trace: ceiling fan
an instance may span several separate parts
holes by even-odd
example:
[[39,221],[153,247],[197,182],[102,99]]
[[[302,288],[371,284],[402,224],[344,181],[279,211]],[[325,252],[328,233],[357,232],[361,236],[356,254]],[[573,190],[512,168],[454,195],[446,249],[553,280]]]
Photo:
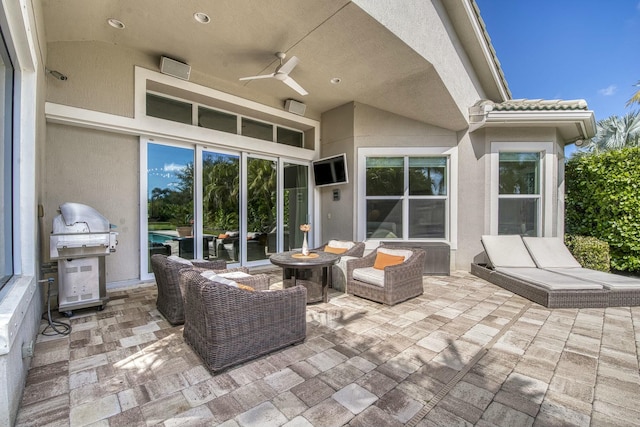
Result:
[[296,56],[292,56],[286,63],[282,63],[287,54],[278,51],[275,55],[279,58],[280,64],[273,73],[248,77],[239,78],[240,81],[249,80],[271,78],[281,81],[296,91],[301,95],[306,95],[309,93],[297,83],[289,74],[296,66],[299,62],[299,60]]

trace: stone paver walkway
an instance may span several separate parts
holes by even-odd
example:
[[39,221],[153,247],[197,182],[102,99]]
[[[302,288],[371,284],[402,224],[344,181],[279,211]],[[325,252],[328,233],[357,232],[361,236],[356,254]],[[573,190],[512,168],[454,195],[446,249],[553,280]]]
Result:
[[147,286],[110,292],[110,302],[103,312],[88,311],[71,318],[72,333],[65,337],[39,337],[17,419],[16,426],[305,426],[565,426],[640,425],[640,308],[574,309],[546,309],[464,272],[456,272],[448,277],[424,277],[424,296],[390,307],[331,291],[329,303],[307,305],[307,341],[212,376],[182,339],[182,327],[171,327],[155,309],[155,285]]

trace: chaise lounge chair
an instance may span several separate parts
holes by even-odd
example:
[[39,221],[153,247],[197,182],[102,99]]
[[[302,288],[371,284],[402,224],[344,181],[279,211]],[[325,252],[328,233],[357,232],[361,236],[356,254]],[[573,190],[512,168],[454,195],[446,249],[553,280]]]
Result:
[[566,275],[556,272],[538,268],[528,251],[520,235],[505,235],[501,236],[482,236],[482,242],[490,265],[472,264],[471,273],[537,303],[549,308],[572,308],[605,307],[609,304],[608,291],[599,283]]
[[534,237],[522,237],[524,243],[537,267],[552,272],[600,284],[609,291],[608,298],[608,306],[640,306],[640,280],[626,276],[594,270],[582,267],[572,255],[560,238]]

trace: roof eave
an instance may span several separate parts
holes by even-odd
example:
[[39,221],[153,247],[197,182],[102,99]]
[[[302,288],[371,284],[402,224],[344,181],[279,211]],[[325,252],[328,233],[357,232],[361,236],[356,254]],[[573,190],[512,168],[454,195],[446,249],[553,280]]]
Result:
[[591,138],[595,135],[596,129],[595,115],[592,110],[550,111],[494,111],[487,112],[483,119],[474,123],[470,130],[474,131],[481,128],[510,127],[553,127],[562,130],[565,135],[563,143],[567,145],[580,140],[586,140]]

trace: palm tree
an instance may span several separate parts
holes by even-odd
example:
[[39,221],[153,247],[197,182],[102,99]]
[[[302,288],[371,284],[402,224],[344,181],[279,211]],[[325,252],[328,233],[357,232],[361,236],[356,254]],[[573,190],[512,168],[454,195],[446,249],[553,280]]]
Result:
[[[627,101],[626,106],[627,107],[628,107],[634,104],[640,104],[640,90],[637,90],[634,95]],[[633,86],[639,87],[640,85],[640,81],[639,81]]]
[[596,127],[596,134],[584,148],[582,152],[598,153],[604,151],[634,146],[640,146],[640,110],[626,114],[622,119],[618,116],[612,116],[597,122]]

